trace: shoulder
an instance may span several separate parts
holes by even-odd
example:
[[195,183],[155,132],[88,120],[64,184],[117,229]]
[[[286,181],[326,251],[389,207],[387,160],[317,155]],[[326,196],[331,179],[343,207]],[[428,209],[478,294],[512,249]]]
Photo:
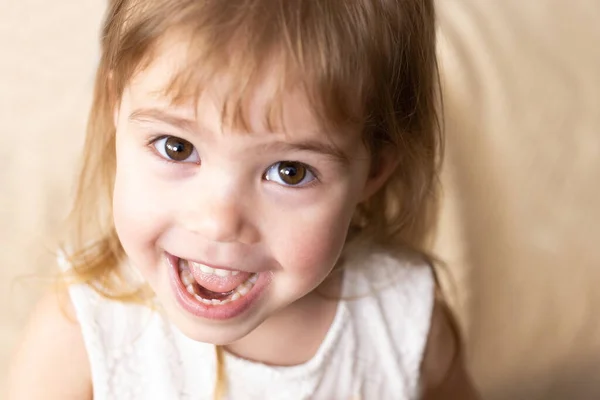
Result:
[[32,315],[20,345],[13,359],[9,379],[9,399],[92,399],[92,389],[90,368],[79,324],[76,319],[74,309],[66,290],[56,290],[45,295],[38,303]]
[[373,245],[354,246],[344,254],[345,258],[344,270],[348,273],[349,289],[360,290],[364,285],[368,286],[371,292],[387,295],[391,293],[401,293],[417,300],[421,300],[427,315],[427,320],[429,318],[433,301],[433,294],[435,286],[435,280],[431,266],[419,255],[408,251],[394,251]]
[[373,345],[395,358],[394,363],[398,365],[407,378],[416,385],[429,331],[434,301],[435,280],[432,268],[422,258],[408,252],[390,251],[372,246],[353,254],[346,264],[344,279],[343,298],[351,299],[348,306],[352,313],[359,321],[369,320],[369,324],[360,325],[360,330],[369,332],[369,335],[380,335],[384,331],[390,338],[386,341],[389,347],[383,348],[382,340]]
[[429,328],[434,299],[435,279],[431,266],[416,255],[406,252],[396,252],[376,247],[372,247],[365,250],[351,254],[345,268],[343,297],[347,298],[364,299],[364,304],[372,303],[379,307],[391,329],[391,333],[396,332],[411,332],[403,337],[414,339],[409,344],[412,349],[418,349],[424,344]]
[[465,369],[462,344],[459,329],[450,310],[444,301],[437,299],[434,304],[431,319],[430,328],[421,367],[421,384],[423,399],[430,400],[453,398],[458,398],[466,400],[475,400],[479,398]]

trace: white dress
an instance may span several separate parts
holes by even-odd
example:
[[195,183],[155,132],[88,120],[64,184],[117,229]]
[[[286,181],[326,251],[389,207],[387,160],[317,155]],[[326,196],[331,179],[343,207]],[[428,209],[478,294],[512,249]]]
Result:
[[[391,399],[406,400],[418,398],[419,370],[429,329],[433,304],[434,282],[432,272],[428,266],[391,256],[385,252],[355,253],[345,267],[342,295],[332,325],[314,357],[304,364],[288,367],[274,367],[241,359],[226,353],[227,400],[307,399],[347,400],[354,399]],[[177,399],[201,400],[213,398],[215,379],[216,353],[214,345],[196,342],[186,337],[160,313],[141,306],[106,300],[86,285],[72,285],[70,294],[81,328],[91,367],[94,400],[116,399],[120,400]]]

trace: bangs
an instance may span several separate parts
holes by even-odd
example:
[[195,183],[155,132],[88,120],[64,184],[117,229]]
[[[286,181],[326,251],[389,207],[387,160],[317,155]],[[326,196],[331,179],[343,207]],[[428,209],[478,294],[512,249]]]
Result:
[[226,87],[221,112],[223,125],[250,132],[249,114],[248,109],[257,88],[269,80],[268,95],[264,108],[263,124],[270,131],[285,130],[282,105],[288,93],[300,91],[306,98],[311,111],[325,132],[335,132],[362,125],[365,121],[363,110],[371,86],[369,77],[373,76],[368,63],[368,49],[374,46],[365,44],[365,37],[357,37],[357,31],[345,28],[348,18],[356,18],[358,4],[333,7],[327,2],[314,2],[287,0],[250,2],[241,0],[172,2],[173,1],[138,2],[122,12],[127,15],[123,21],[124,31],[113,58],[112,70],[115,76],[115,92],[120,95],[131,78],[144,70],[172,43],[171,38],[187,45],[185,60],[161,93],[177,105],[196,104],[202,93],[216,81],[226,81]]
[[347,241],[363,237],[380,244],[424,249],[435,218],[438,168],[444,146],[438,111],[441,101],[435,49],[436,29],[434,0],[110,0],[101,35],[101,58],[95,80],[94,92],[74,204],[69,218],[72,232],[66,240],[66,247],[73,250],[72,265],[78,282],[89,283],[104,296],[127,301],[144,296],[121,275],[121,263],[127,256],[117,237],[112,214],[113,189],[117,167],[115,109],[135,75],[147,69],[175,44],[186,47],[170,81],[158,83],[156,90],[174,104],[197,105],[201,95],[219,80],[226,82],[224,93],[219,92],[223,125],[235,126],[250,132],[250,109],[255,92],[267,85],[267,98],[261,98],[259,117],[270,130],[284,129],[284,107],[299,92],[324,132],[341,133],[349,127],[361,134],[377,165],[377,150],[385,146],[393,150],[398,164],[381,189],[356,207]]

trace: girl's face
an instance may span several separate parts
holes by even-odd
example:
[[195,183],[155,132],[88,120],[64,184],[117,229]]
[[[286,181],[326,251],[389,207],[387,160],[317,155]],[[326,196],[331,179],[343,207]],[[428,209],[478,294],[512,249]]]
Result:
[[221,110],[226,81],[217,81],[201,95],[196,108],[175,106],[160,94],[184,59],[183,48],[175,46],[162,53],[149,68],[132,79],[115,114],[117,170],[114,192],[114,215],[117,232],[131,263],[148,282],[171,320],[191,339],[219,344],[227,344],[242,338],[270,317],[309,294],[325,280],[340,255],[355,207],[380,185],[381,180],[369,175],[370,158],[358,132],[324,133],[311,113],[306,99],[301,92],[290,92],[282,105],[286,132],[268,132],[264,123],[267,101],[274,80],[267,78],[253,92],[248,109],[249,132],[236,131],[222,124]]

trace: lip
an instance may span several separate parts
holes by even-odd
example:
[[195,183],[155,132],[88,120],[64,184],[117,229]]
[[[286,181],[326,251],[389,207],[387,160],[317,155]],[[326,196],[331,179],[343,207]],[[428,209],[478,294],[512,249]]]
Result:
[[[251,290],[247,294],[235,301],[220,305],[208,305],[200,302],[193,297],[185,288],[180,278],[178,267],[179,258],[175,256],[165,252],[167,262],[169,271],[170,284],[175,296],[176,301],[182,309],[196,317],[215,320],[225,320],[232,319],[241,315],[253,306],[259,299],[271,280],[270,274],[265,272],[258,273],[258,278]],[[208,263],[204,265],[210,266]],[[228,268],[221,268],[224,269],[232,269]]]

